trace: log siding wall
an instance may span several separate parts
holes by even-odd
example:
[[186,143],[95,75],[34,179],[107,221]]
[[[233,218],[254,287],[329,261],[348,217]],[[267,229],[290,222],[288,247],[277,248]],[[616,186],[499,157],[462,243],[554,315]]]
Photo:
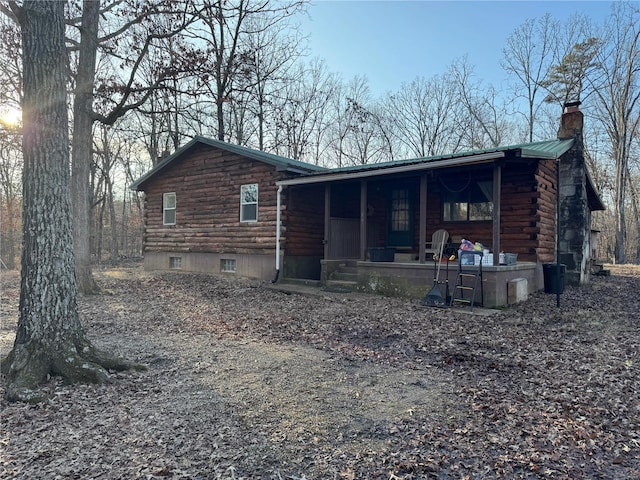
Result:
[[[145,232],[143,240],[144,252],[150,254],[174,252],[273,256],[275,249],[277,188],[275,182],[290,177],[284,172],[278,172],[274,166],[209,146],[198,146],[145,184]],[[555,175],[556,163],[552,159],[527,162],[507,163],[502,169],[501,250],[518,254],[519,260],[544,262],[553,261],[555,253],[555,202],[556,194]],[[283,256],[316,262],[324,254],[324,184],[285,187],[282,192],[281,215],[281,247]],[[442,189],[436,177],[430,177],[427,190],[427,240],[439,228],[445,228],[453,239],[465,238],[481,242],[490,248],[492,241],[492,225],[490,221],[474,222],[444,222],[442,218]],[[368,192],[369,228],[378,231],[379,238],[369,241],[368,245],[385,245],[389,194],[391,186],[408,185],[414,193],[414,246],[419,244],[419,203],[417,199],[418,176],[399,180],[394,178],[369,182]],[[359,182],[345,182],[332,188],[332,217],[359,218]],[[240,185],[258,183],[259,192],[258,222],[240,222]],[[163,193],[176,192],[176,225],[163,225]],[[491,169],[478,170],[477,178],[491,177]]]
[[[524,163],[509,163],[503,166],[501,192],[501,225],[500,238],[502,251],[516,253],[520,261],[551,262],[555,259],[556,165],[555,160],[541,160]],[[442,192],[437,180],[430,179],[427,189],[427,240],[437,229],[444,229],[448,231],[451,238],[458,240],[464,238],[482,243],[489,249],[492,244],[492,221],[460,222],[444,222],[442,216]],[[419,209],[414,207],[414,224],[419,226]],[[419,233],[416,228],[414,242],[416,246],[419,242]],[[490,172],[485,175],[489,178]]]
[[[143,241],[144,252],[196,252],[250,254],[270,254],[274,251],[276,238],[276,212],[277,190],[275,182],[287,177],[273,166],[224,151],[205,146],[194,149],[188,156],[168,167],[166,171],[150,180],[145,187],[145,233]],[[258,222],[240,222],[240,185],[258,183]],[[162,225],[162,195],[167,192],[176,192],[176,225]]]

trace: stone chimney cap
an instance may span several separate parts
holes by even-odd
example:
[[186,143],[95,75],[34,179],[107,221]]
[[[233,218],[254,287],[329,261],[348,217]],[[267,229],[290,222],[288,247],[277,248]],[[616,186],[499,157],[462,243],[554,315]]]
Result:
[[566,102],[564,105],[564,113],[567,113],[579,111],[579,106],[581,105],[581,101],[577,100],[579,101]]

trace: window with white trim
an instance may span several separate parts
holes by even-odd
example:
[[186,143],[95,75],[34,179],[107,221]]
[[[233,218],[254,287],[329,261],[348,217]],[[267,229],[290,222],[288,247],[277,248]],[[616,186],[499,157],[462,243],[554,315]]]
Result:
[[258,183],[254,184],[241,185],[240,200],[240,222],[256,222],[258,219]]
[[171,256],[169,257],[170,263],[170,268],[173,269],[181,269],[182,267],[182,257]]
[[169,193],[163,193],[163,225],[176,225],[176,194],[173,192]]

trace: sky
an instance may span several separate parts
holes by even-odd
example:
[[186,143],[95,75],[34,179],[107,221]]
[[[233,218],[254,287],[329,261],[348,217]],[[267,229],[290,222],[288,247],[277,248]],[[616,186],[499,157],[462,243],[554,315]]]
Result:
[[469,64],[473,66],[478,79],[500,89],[506,76],[500,64],[507,37],[528,20],[540,18],[549,13],[556,19],[563,21],[575,13],[584,13],[597,23],[601,23],[609,14],[613,2],[593,1],[432,1],[423,0],[403,1],[362,0],[358,1],[330,0],[313,0],[306,17],[301,24],[302,32],[308,35],[310,55],[324,59],[330,71],[340,73],[345,81],[357,76],[366,76],[373,95],[380,95],[388,91],[397,91],[403,82],[408,83],[418,77],[428,78],[444,73],[455,60],[466,56]]

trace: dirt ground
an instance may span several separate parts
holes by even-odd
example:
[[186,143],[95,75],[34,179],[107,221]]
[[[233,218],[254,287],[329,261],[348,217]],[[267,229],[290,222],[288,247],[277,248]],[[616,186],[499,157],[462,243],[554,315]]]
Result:
[[[273,291],[266,283],[211,275],[143,272],[138,266],[95,272],[104,294],[78,299],[86,332],[99,347],[147,365],[147,371],[114,374],[112,384],[68,386],[53,377],[45,387],[50,400],[37,406],[0,402],[0,478],[7,479],[418,479],[550,478],[555,479],[640,479],[640,267],[614,267],[612,277],[597,277],[582,289],[567,287],[558,310],[555,295],[538,294],[519,306],[485,315],[421,306],[419,301],[363,295],[323,292],[310,296]],[[1,309],[0,348],[5,355],[13,342],[19,294],[19,275],[5,272],[1,276]]]

